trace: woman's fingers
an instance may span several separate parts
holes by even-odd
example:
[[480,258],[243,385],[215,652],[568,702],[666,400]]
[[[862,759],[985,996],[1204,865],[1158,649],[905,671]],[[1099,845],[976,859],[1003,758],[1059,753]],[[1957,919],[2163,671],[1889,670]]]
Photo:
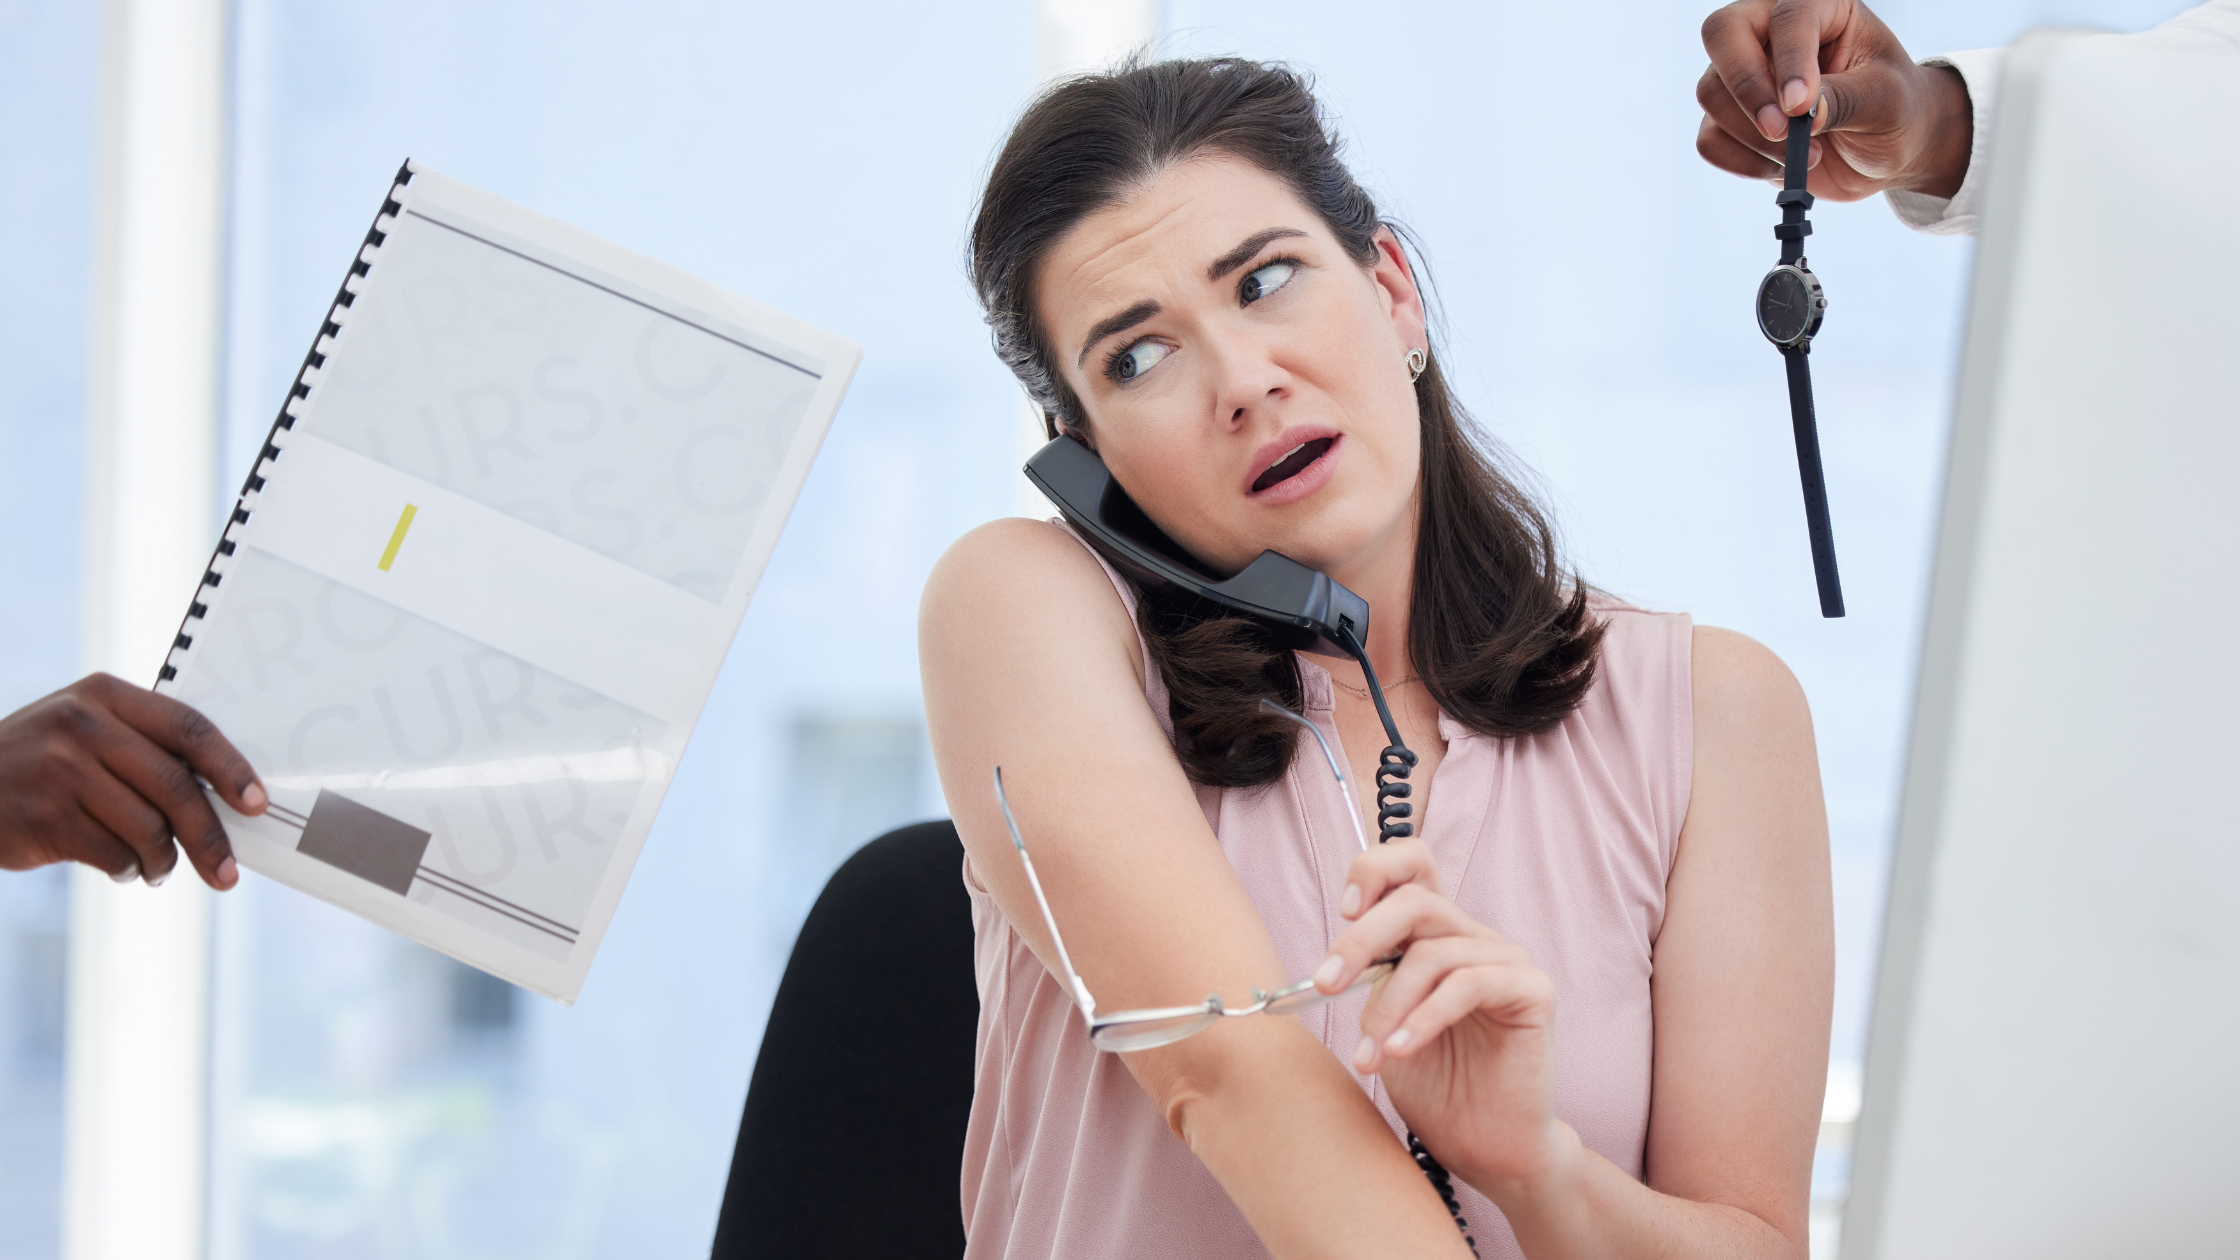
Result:
[[1355,1069],[1364,1074],[1380,1071],[1388,1058],[1408,1058],[1474,1013],[1489,1014],[1502,1023],[1522,1027],[1548,1021],[1553,1011],[1553,984],[1519,952],[1515,957],[1506,956],[1449,967],[1439,973],[1435,984],[1406,1010],[1397,1009],[1389,983],[1371,1004],[1380,1025],[1390,1025],[1389,1030],[1372,1031],[1369,1019],[1364,1018],[1364,1035],[1355,1053]]
[[1418,1006],[1449,974],[1461,968],[1491,964],[1505,957],[1506,943],[1480,936],[1447,936],[1413,942],[1392,974],[1377,986],[1361,1018],[1361,1030],[1370,1040],[1381,1040],[1400,1027],[1407,1014]]
[[1438,874],[1427,845],[1418,837],[1381,844],[1357,856],[1349,869],[1347,886],[1341,896],[1339,908],[1342,916],[1350,920],[1357,918],[1364,909],[1374,906],[1393,888],[1410,884],[1422,885],[1435,893],[1440,891]]
[[1492,931],[1470,919],[1444,897],[1420,883],[1406,883],[1390,891],[1332,943],[1331,952],[1314,974],[1315,984],[1323,993],[1337,994],[1352,984],[1370,965],[1430,938],[1481,933],[1499,939]]

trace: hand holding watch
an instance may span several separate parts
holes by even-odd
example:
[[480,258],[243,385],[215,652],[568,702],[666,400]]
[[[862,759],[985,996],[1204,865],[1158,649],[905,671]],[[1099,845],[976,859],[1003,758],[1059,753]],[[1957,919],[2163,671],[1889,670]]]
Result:
[[1791,119],[1786,145],[1783,187],[1775,201],[1782,211],[1782,222],[1773,229],[1781,244],[1779,264],[1760,282],[1755,310],[1761,331],[1784,356],[1811,551],[1823,617],[1843,617],[1844,611],[1817,434],[1808,360],[1811,341],[1821,327],[1827,303],[1821,285],[1806,264],[1802,239],[1813,231],[1805,215],[1814,200],[1806,185],[1813,112]]

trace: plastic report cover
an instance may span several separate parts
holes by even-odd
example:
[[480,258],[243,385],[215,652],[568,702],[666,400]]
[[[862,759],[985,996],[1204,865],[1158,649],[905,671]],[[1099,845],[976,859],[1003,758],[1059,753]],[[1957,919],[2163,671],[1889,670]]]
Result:
[[157,687],[207,714],[258,768],[273,805],[253,819],[218,806],[241,864],[565,1004],[578,993],[691,731],[860,355],[859,347],[566,226],[407,163],[366,240],[225,532]]

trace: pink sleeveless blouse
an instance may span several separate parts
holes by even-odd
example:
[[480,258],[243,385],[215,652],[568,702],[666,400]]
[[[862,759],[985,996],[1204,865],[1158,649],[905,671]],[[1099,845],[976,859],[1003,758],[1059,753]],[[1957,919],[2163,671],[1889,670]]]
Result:
[[[1608,622],[1595,684],[1582,705],[1551,730],[1526,738],[1492,739],[1440,715],[1447,753],[1436,771],[1422,828],[1453,901],[1466,913],[1526,948],[1557,991],[1553,1109],[1593,1149],[1639,1178],[1651,1103],[1651,960],[1692,777],[1690,618],[1600,602],[1594,612]],[[1235,1259],[1269,1254],[1215,1179],[1176,1135],[1118,1057],[1095,1050],[1072,1000],[1015,933],[966,859],[964,877],[973,908],[980,1003],[975,1088],[960,1185],[968,1260]],[[1200,807],[1278,946],[1289,977],[1309,976],[1345,924],[1336,907],[1356,845],[1318,754],[1303,748],[1282,781],[1259,789],[1198,788]],[[1344,1062],[1357,1044],[1366,994],[1351,994],[1301,1017]],[[1483,1257],[1522,1257],[1511,1230],[1491,1202],[1457,1180],[1455,1186]],[[1336,746],[1331,677],[1312,657],[1300,656],[1307,715]],[[1167,690],[1146,653],[1145,699],[1171,734]],[[1404,1129],[1375,1077],[1366,1086],[1398,1138]],[[1135,592],[1106,564],[1105,570],[1132,614]]]

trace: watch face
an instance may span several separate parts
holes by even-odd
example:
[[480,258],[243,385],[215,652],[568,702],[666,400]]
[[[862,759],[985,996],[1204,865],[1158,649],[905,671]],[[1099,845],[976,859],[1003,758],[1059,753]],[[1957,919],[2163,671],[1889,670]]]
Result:
[[1776,345],[1793,345],[1815,330],[1825,303],[1818,286],[1805,271],[1795,266],[1780,266],[1767,274],[1757,294],[1757,317],[1763,334]]

